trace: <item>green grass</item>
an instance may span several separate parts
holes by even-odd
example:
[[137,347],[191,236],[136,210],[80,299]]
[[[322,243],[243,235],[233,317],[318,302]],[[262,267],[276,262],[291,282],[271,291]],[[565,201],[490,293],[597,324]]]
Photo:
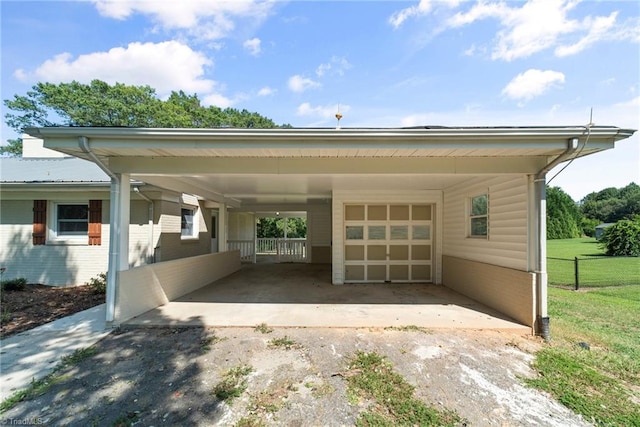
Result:
[[230,402],[234,399],[242,395],[242,393],[246,390],[248,385],[246,378],[253,370],[253,368],[245,365],[234,367],[225,372],[222,381],[215,386],[212,393],[220,400]]
[[[579,282],[581,287],[595,287],[629,285],[640,285],[640,257],[606,257],[603,250],[594,238],[581,238],[579,239],[568,239],[548,240],[547,245],[547,253],[548,259],[547,263],[548,279],[550,284],[573,286],[575,282],[574,265],[573,259],[579,257]],[[554,259],[552,258],[563,258],[564,260]]]
[[371,401],[365,412],[361,413],[356,423],[359,426],[396,426],[400,425],[413,426],[429,426],[433,425],[444,426],[456,425],[463,422],[455,412],[447,411],[441,411],[428,405],[414,397],[414,387],[407,382],[403,377],[394,371],[392,365],[384,358],[375,353],[358,352],[352,360],[349,366],[349,371],[354,374],[346,376],[348,385],[348,394],[352,396],[360,396]]
[[[540,374],[538,378],[526,381],[531,385],[549,392],[565,405],[598,425],[623,426],[640,426],[640,286],[622,286],[622,287],[598,289],[587,292],[576,292],[555,288],[549,288],[549,311],[553,341],[537,354],[535,366]],[[588,343],[590,350],[582,349],[577,343]]]
[[386,327],[383,329],[388,330],[394,331],[409,332],[415,332],[428,333],[432,332],[427,328],[421,327],[414,325],[405,325],[403,326],[394,326]]
[[68,355],[61,358],[61,360],[51,373],[39,380],[32,380],[31,384],[26,389],[15,392],[0,403],[0,414],[10,409],[20,402],[43,394],[47,391],[54,385],[72,379],[67,375],[62,375],[59,371],[67,367],[75,365],[97,353],[96,347],[93,346],[85,348],[79,349]]
[[257,325],[254,327],[254,331],[264,334],[266,334],[270,333],[274,331],[274,329],[270,327],[265,323],[260,323],[262,324]]
[[291,339],[285,335],[284,337],[271,339],[268,343],[269,348],[283,348],[288,350],[301,347],[297,342]]

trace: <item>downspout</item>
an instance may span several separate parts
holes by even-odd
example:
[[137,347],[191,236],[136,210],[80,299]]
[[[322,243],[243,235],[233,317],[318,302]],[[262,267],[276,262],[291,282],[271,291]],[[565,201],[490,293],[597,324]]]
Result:
[[547,307],[547,286],[548,280],[547,275],[546,228],[546,174],[552,169],[561,163],[567,160],[578,150],[579,145],[579,138],[575,137],[567,140],[567,147],[564,152],[559,155],[535,174],[534,178],[535,214],[535,220],[536,238],[534,239],[535,253],[535,266],[534,264],[536,279],[536,316],[537,334],[541,335],[545,341],[551,340]]
[[138,194],[143,199],[148,202],[149,233],[148,241],[147,258],[147,264],[155,262],[154,257],[154,204],[152,200],[147,196],[140,191],[139,187],[135,186],[137,187],[133,187],[134,192]]
[[110,221],[112,225],[110,229],[109,255],[108,262],[107,286],[106,295],[106,323],[113,322],[115,318],[115,311],[117,274],[119,263],[120,230],[118,229],[120,222],[120,194],[121,184],[120,177],[114,173],[91,151],[89,140],[86,136],[79,136],[79,146],[86,155],[104,172],[111,178],[110,202]]

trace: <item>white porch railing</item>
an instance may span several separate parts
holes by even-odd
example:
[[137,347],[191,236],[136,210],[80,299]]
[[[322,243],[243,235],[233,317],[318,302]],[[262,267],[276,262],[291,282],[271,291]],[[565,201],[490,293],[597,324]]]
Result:
[[242,262],[255,262],[254,256],[255,252],[255,244],[254,240],[227,240],[228,250],[240,250],[240,258]]
[[246,262],[255,262],[255,255],[269,255],[274,256],[277,262],[305,262],[307,259],[307,252],[306,239],[302,238],[293,238],[289,239],[277,238],[261,238],[254,240],[228,240],[228,250],[240,250],[241,261]]
[[291,239],[274,239],[277,241],[276,246],[278,262],[297,262],[306,261],[307,256],[306,239],[302,238],[295,238]]

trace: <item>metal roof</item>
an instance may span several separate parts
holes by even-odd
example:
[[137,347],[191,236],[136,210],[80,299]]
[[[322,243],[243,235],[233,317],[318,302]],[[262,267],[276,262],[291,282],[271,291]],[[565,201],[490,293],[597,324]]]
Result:
[[96,164],[82,159],[74,158],[36,159],[31,158],[27,159],[6,157],[0,159],[0,180],[3,184],[10,183],[101,183],[110,184],[110,179]]

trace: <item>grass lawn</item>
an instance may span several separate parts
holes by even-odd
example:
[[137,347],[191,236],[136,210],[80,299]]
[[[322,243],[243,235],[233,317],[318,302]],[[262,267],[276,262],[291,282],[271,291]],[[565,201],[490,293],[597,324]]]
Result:
[[[538,378],[526,381],[531,385],[547,391],[568,407],[597,425],[628,426],[640,426],[640,282],[634,285],[600,288],[577,292],[553,287],[549,287],[549,311],[552,341],[536,355],[535,367],[540,374]],[[548,241],[548,255],[563,257],[598,255],[599,246],[590,239]],[[616,263],[620,260],[613,258],[614,266],[611,274],[636,275],[639,259],[635,259],[635,268]],[[550,282],[554,273],[549,269]]]
[[[568,239],[548,240],[547,245],[547,254],[549,258],[547,262],[548,278],[550,284],[567,285],[574,286],[574,258],[579,257],[579,282],[581,287],[596,287],[640,284],[640,257],[605,257],[604,252],[600,247],[598,242],[592,238],[581,238],[579,239]],[[552,258],[563,258],[564,260],[554,259]]]

